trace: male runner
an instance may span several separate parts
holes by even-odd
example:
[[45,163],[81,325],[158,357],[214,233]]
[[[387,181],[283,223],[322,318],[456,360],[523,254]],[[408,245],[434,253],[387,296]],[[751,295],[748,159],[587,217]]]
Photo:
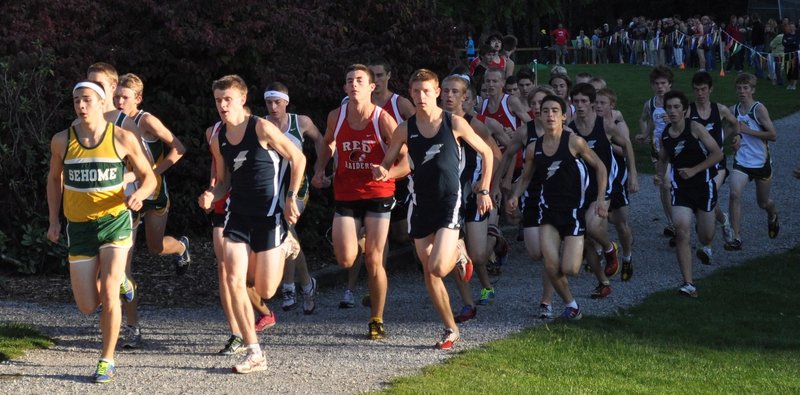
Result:
[[[273,82],[265,89],[264,98],[269,115],[265,118],[271,122],[288,137],[297,148],[302,151],[304,139],[309,138],[314,144],[316,152],[321,151],[322,141],[322,136],[317,128],[308,116],[290,113],[286,112],[289,104],[289,91],[287,86],[280,82]],[[316,307],[314,297],[316,290],[316,280],[309,275],[307,264],[302,248],[296,259],[290,259],[285,262],[282,290],[283,296],[282,310],[287,311],[297,307],[296,297],[295,280],[299,280],[302,289],[303,299],[303,312],[307,315],[312,314]],[[309,186],[307,178],[304,176],[301,187],[296,198],[299,211],[302,216],[309,196]],[[296,230],[292,227],[290,231],[297,240]]]
[[426,286],[430,297],[445,326],[441,340],[434,345],[436,349],[449,350],[459,339],[459,334],[450,305],[449,296],[442,280],[447,275],[458,265],[460,277],[467,283],[472,275],[471,263],[467,257],[463,241],[459,240],[460,218],[460,207],[463,202],[460,175],[464,160],[461,141],[465,142],[481,156],[482,170],[480,180],[477,184],[477,214],[483,216],[492,208],[490,189],[492,169],[492,151],[463,118],[445,112],[437,106],[436,101],[441,91],[436,74],[424,68],[413,72],[409,82],[411,94],[417,109],[415,115],[398,127],[385,157],[380,165],[373,168],[373,175],[376,180],[385,180],[389,175],[387,168],[391,167],[404,145],[408,146],[408,153],[413,169],[410,182],[411,202],[409,217],[410,236],[414,239],[417,253],[423,265]]
[[740,128],[740,134],[735,136],[733,142],[736,149],[730,186],[730,201],[729,206],[731,223],[733,230],[733,242],[725,245],[725,250],[738,250],[742,249],[741,232],[741,194],[748,181],[755,180],[757,203],[759,207],[767,212],[768,221],[768,236],[775,239],[779,232],[778,212],[775,204],[770,195],[772,176],[771,158],[769,151],[769,142],[777,140],[777,132],[766,107],[762,103],[755,100],[753,96],[756,91],[757,79],[752,74],[743,73],[738,75],[735,81],[739,101],[732,109],[733,114],[739,122]]
[[[653,97],[645,101],[639,122],[640,132],[634,139],[641,144],[651,142],[651,156],[654,163],[658,160],[661,147],[661,135],[668,122],[663,100],[664,94],[670,90],[673,82],[673,73],[667,66],[656,66],[649,75],[650,85],[654,93]],[[667,183],[661,183],[660,197],[667,224],[663,231],[664,235],[670,237],[670,246],[675,244],[675,229],[673,225],[671,213],[671,199]]]
[[[50,241],[57,242],[61,234],[60,212],[63,197],[64,214],[68,223],[66,230],[69,247],[70,276],[73,293],[79,309],[83,314],[92,315],[101,304],[100,325],[102,336],[102,353],[93,377],[93,381],[102,383],[111,381],[115,375],[114,351],[120,330],[121,318],[119,293],[129,302],[134,298],[134,285],[125,277],[125,261],[132,242],[131,210],[141,210],[143,201],[154,191],[156,184],[155,177],[134,133],[115,126],[104,119],[105,103],[110,100],[100,82],[82,81],[75,85],[72,92],[74,109],[79,120],[68,129],[57,133],[51,140],[50,169],[47,180],[47,195],[49,222],[47,236]],[[123,184],[126,159],[140,181],[139,188],[126,197]]]
[[[139,139],[152,168],[157,181],[156,191],[143,202],[143,207],[138,214],[145,224],[146,240],[149,252],[153,255],[175,255],[175,266],[178,274],[184,274],[188,267],[190,260],[188,249],[189,240],[185,235],[179,240],[165,234],[170,202],[166,180],[164,173],[182,158],[186,151],[181,141],[155,116],[139,109],[143,96],[143,82],[137,75],[129,73],[120,77],[113,101],[119,113],[115,123],[118,127],[123,127],[125,117],[132,119],[136,127],[132,130]],[[132,302],[122,304],[127,318],[126,333],[122,348],[139,348],[141,341],[141,332],[138,320],[138,295]],[[136,181],[134,172],[127,171],[124,178],[126,185],[134,184]],[[126,275],[132,278],[132,259],[128,259],[126,266]],[[136,232],[132,234],[134,245],[136,240]]]
[[[247,92],[246,83],[237,75],[227,75],[212,84],[217,109],[223,124],[211,145],[216,171],[217,181],[212,190],[203,192],[198,199],[199,207],[207,210],[230,191],[223,237],[224,262],[228,269],[227,284],[230,292],[233,313],[247,349],[247,354],[242,362],[233,366],[233,373],[248,373],[266,370],[266,362],[255,332],[253,311],[246,290],[250,251],[255,254],[252,266],[255,289],[264,300],[273,296],[282,278],[284,259],[295,258],[299,251],[299,245],[288,230],[299,218],[296,197],[302,182],[305,163],[305,156],[288,138],[269,121],[246,114],[244,108]],[[285,200],[281,200],[284,190],[281,166],[288,166],[287,160],[292,163],[289,185]]]
[[[662,144],[657,165],[657,175],[653,178],[656,185],[669,181],[672,198],[672,211],[676,232],[676,255],[683,279],[683,284],[679,289],[679,293],[692,297],[697,297],[697,290],[693,283],[691,250],[689,244],[690,229],[693,214],[696,220],[697,234],[702,247],[698,252],[698,257],[702,253],[709,253],[708,260],[700,259],[707,264],[710,260],[710,244],[713,239],[715,227],[713,210],[717,199],[717,192],[714,177],[716,173],[716,165],[722,158],[722,152],[714,139],[700,123],[685,119],[689,101],[684,94],[678,91],[671,91],[664,94],[664,106],[670,121],[661,137]],[[670,175],[667,179],[667,163],[671,164]]]
[[[713,92],[713,80],[708,72],[697,72],[692,79],[692,83],[695,101],[690,104],[689,119],[699,123],[704,126],[714,139],[723,152],[723,159],[716,165],[717,173],[714,179],[718,192],[729,175],[726,156],[723,149],[725,137],[723,126],[723,121],[729,126],[729,130],[733,130],[734,135],[739,134],[740,124],[728,107],[711,101],[710,96]],[[720,204],[715,206],[715,218],[721,227],[725,243],[733,243],[733,234],[728,215],[722,211]]]
[[525,165],[521,179],[507,200],[508,210],[516,210],[519,198],[528,187],[529,182],[535,177],[542,180],[540,204],[539,227],[541,247],[547,273],[553,286],[566,305],[559,319],[564,320],[578,320],[583,316],[570,291],[566,275],[577,275],[582,260],[585,228],[584,211],[588,183],[586,164],[594,168],[598,184],[595,208],[599,217],[606,216],[605,194],[607,174],[604,165],[583,139],[565,129],[567,103],[556,95],[548,95],[541,101],[541,117],[544,135],[526,148]]
[[338,264],[344,268],[351,268],[359,253],[358,236],[363,223],[365,231],[365,262],[367,268],[371,310],[368,338],[374,340],[383,339],[386,335],[383,317],[387,288],[387,279],[383,261],[391,211],[394,205],[394,179],[408,174],[408,162],[402,154],[389,179],[382,181],[373,180],[371,166],[383,162],[386,148],[397,125],[393,118],[371,102],[371,95],[375,88],[374,75],[366,65],[354,64],[347,67],[344,89],[349,98],[347,103],[329,113],[323,147],[316,163],[312,185],[319,188],[326,185],[325,167],[336,151],[336,162],[334,183],[335,212],[332,229],[333,247]]

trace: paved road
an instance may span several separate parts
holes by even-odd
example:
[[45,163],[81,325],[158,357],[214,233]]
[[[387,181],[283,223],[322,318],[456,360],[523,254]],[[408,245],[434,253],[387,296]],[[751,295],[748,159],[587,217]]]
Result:
[[[120,393],[238,393],[260,391],[272,393],[355,393],[382,388],[394,377],[418,373],[423,366],[442,362],[457,352],[439,352],[431,348],[441,332],[441,325],[429,301],[419,271],[392,271],[385,321],[389,335],[388,340],[377,342],[365,340],[368,309],[359,306],[348,311],[337,308],[343,287],[320,291],[318,311],[312,316],[303,316],[301,312],[278,313],[279,324],[260,336],[270,361],[267,372],[243,376],[228,373],[235,359],[214,354],[226,340],[224,318],[218,306],[196,309],[147,308],[141,312],[146,347],[141,350],[117,353],[118,375],[115,381],[102,387]],[[32,323],[57,340],[54,349],[32,351],[18,360],[0,365],[0,385],[4,393],[86,393],[101,388],[89,381],[101,345],[96,316],[82,317],[74,305],[44,305],[0,300],[0,321],[16,321]],[[570,283],[586,315],[602,315],[635,304],[654,291],[678,288],[680,278],[674,253],[660,233],[663,226],[656,190],[649,177],[641,177],[642,191],[633,197],[632,222],[635,236],[634,255],[635,272],[632,282],[622,284],[617,277],[613,282],[614,292],[607,300],[595,301],[587,298],[596,281],[588,274],[582,274]],[[719,236],[714,242],[715,266],[694,265],[696,277],[701,277],[720,267],[737,264],[750,257],[783,251],[797,244],[799,204],[795,196],[800,182],[791,178],[791,169],[800,161],[792,148],[798,146],[799,113],[777,122],[780,142],[772,145],[775,171],[773,194],[781,209],[782,234],[774,241],[766,237],[766,215],[756,207],[752,183],[745,190],[744,250],[738,253],[724,252]],[[498,295],[495,305],[480,309],[477,318],[461,326],[462,340],[455,351],[473,348],[542,322],[535,317],[542,272],[541,264],[527,259],[521,243],[513,243],[512,255],[496,285]],[[727,188],[723,188],[721,202],[727,209]],[[708,297],[700,287],[700,298]],[[454,308],[461,307],[454,299]]]

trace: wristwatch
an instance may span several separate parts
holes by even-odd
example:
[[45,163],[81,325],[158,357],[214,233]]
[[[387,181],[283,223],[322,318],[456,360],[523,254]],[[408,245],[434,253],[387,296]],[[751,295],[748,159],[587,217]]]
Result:
[[486,189],[485,189],[478,191],[478,194],[483,195],[489,195],[490,193],[490,191]]
[[295,198],[297,197],[297,193],[293,191],[289,190],[286,195],[287,199],[291,198]]

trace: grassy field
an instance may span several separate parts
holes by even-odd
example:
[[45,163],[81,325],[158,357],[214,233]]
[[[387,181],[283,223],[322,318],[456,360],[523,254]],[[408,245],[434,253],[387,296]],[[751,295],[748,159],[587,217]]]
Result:
[[[632,137],[639,133],[638,121],[642,111],[644,102],[653,96],[648,77],[651,67],[614,64],[610,65],[566,65],[569,74],[573,79],[577,73],[587,72],[605,79],[609,87],[617,93],[618,97],[617,109],[621,111],[630,128]],[[796,91],[787,91],[784,86],[774,86],[767,80],[760,80],[755,95],[756,99],[763,102],[769,110],[771,118],[775,120],[800,110],[800,94]],[[717,71],[712,73],[714,80],[714,89],[711,97],[713,101],[719,102],[729,106],[734,104],[738,101],[735,91],[736,72],[732,72],[721,78]],[[693,101],[691,79],[696,69],[672,69],[676,77],[672,89],[681,90]],[[650,158],[649,146],[636,144],[637,169],[644,173],[653,173],[653,168]],[[549,66],[541,65],[539,83],[546,84],[549,80]]]
[[21,356],[26,350],[38,348],[48,348],[52,346],[53,342],[34,328],[28,325],[11,323],[12,324],[0,324],[0,362]]
[[426,368],[421,375],[395,380],[387,392],[393,394],[440,393],[482,394],[489,393],[654,393],[800,393],[800,309],[794,287],[800,275],[800,248],[784,254],[757,259],[737,267],[725,269],[697,282],[701,295],[697,300],[680,296],[672,289],[648,297],[642,304],[611,317],[587,317],[575,323],[540,326],[474,350],[464,352],[442,365]]

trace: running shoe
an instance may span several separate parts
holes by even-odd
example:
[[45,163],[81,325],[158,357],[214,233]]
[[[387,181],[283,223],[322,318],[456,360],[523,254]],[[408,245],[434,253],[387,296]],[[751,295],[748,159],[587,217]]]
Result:
[[612,248],[610,252],[603,252],[606,264],[604,270],[606,277],[613,277],[619,272],[620,268],[618,260],[618,248],[616,242],[611,242]]
[[93,375],[93,381],[96,383],[107,383],[113,380],[116,373],[115,365],[106,361],[99,360],[97,365],[95,373]]
[[371,320],[368,325],[369,331],[368,338],[371,340],[381,340],[385,338],[386,334],[384,323],[376,320]]
[[666,226],[663,231],[663,235],[669,237],[674,237],[676,236],[676,232],[675,227],[671,224],[670,224]]
[[733,234],[732,228],[730,223],[728,214],[723,213],[724,218],[723,223],[720,224],[723,236],[725,243],[732,243],[734,239]]
[[232,373],[245,374],[261,371],[267,370],[266,359],[263,353],[258,357],[252,353],[248,353],[245,357],[241,363],[237,364],[232,367]]
[[621,281],[625,282],[630,280],[633,274],[633,270],[632,259],[628,259],[627,262],[624,258],[622,261],[621,277]]
[[696,288],[693,284],[689,283],[684,283],[679,289],[679,293],[694,298],[698,297],[698,293]]
[[347,289],[344,293],[343,297],[339,304],[339,308],[343,309],[344,308],[352,308],[355,306],[355,302],[353,293],[351,290]]
[[132,302],[135,297],[135,283],[125,275],[125,276],[120,286],[120,294],[126,302]]
[[488,261],[486,266],[488,274],[494,276],[499,276],[502,272],[500,265],[497,263],[496,258],[490,257]]
[[711,265],[713,252],[710,246],[701,246],[703,247],[697,249],[696,254],[701,263],[707,265]]
[[182,275],[186,273],[190,265],[191,261],[189,250],[189,239],[185,236],[180,237],[180,243],[184,245],[184,252],[175,258],[175,267],[177,275]]
[[268,314],[262,315],[259,318],[255,323],[255,331],[260,332],[264,330],[272,327],[276,325],[276,316],[274,312],[270,310]]
[[315,302],[314,298],[316,291],[317,287],[317,283],[316,279],[312,277],[311,280],[311,287],[310,291],[306,292],[305,290],[302,291],[303,295],[303,311],[305,315],[309,315],[313,313],[315,309]]
[[495,255],[497,264],[501,266],[507,261],[507,259],[510,247],[506,239],[501,232],[498,227],[494,225],[490,225],[488,228],[488,236],[495,237],[496,241],[493,251]]
[[481,293],[480,300],[476,303],[479,305],[488,305],[493,304],[495,297],[495,292],[494,288],[482,288]]
[[465,282],[469,282],[472,276],[473,272],[473,263],[467,254],[465,245],[463,240],[459,239],[457,243],[457,248],[459,255],[456,265],[460,278]]
[[724,249],[727,251],[738,251],[742,249],[742,241],[739,239],[735,239],[730,243],[725,242]]
[[460,340],[459,331],[448,328],[444,330],[444,331],[440,341],[435,344],[434,348],[441,350],[450,350],[456,342]]
[[235,335],[231,335],[223,349],[217,352],[221,355],[233,355],[247,350],[244,346],[243,339],[240,337]]
[[289,311],[295,309],[298,305],[296,299],[296,294],[294,289],[283,289],[282,291],[283,295],[283,299],[282,306],[283,311]]
[[541,319],[552,319],[553,317],[553,311],[552,306],[544,303],[541,303],[539,307],[538,314],[538,318]]
[[582,319],[582,313],[580,308],[565,307],[562,313],[557,320],[560,321],[576,321]]
[[466,305],[462,307],[462,308],[459,314],[454,317],[456,323],[462,323],[468,321],[476,316],[477,312],[477,308],[474,306]]
[[300,252],[300,244],[296,239],[291,231],[286,234],[287,235],[281,247],[283,248],[285,255],[285,260],[292,260],[296,259]]
[[776,215],[768,220],[768,232],[769,238],[773,239],[777,237],[779,232],[780,227],[779,223],[778,216],[776,213]]
[[124,328],[122,347],[124,349],[135,349],[140,348],[141,344],[141,332],[139,326],[134,326],[126,325]]
[[611,294],[612,290],[610,286],[610,285],[599,283],[597,287],[592,291],[591,295],[590,295],[592,299],[600,299],[605,298]]

